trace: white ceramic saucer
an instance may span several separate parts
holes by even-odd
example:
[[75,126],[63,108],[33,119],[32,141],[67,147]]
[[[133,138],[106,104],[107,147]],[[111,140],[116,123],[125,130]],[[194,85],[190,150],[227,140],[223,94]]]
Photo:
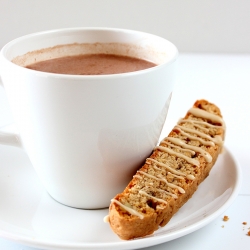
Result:
[[128,241],[122,241],[112,232],[108,224],[103,222],[103,217],[108,213],[108,209],[96,210],[84,210],[71,208],[58,203],[51,198],[43,188],[40,183],[25,153],[21,149],[5,146],[0,146],[0,237],[6,238],[17,242],[23,244],[44,249],[129,249],[143,248],[172,240],[190,233],[204,226],[222,214],[231,204],[237,195],[239,190],[240,180],[240,168],[237,162],[232,155],[227,149],[221,154],[209,177],[202,183],[197,191],[194,195],[179,211],[165,227],[158,230],[154,235],[144,238]]

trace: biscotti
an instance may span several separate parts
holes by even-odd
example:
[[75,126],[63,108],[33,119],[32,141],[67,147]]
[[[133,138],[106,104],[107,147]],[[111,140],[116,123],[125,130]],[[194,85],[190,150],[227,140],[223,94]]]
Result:
[[152,234],[157,229],[166,225],[173,216],[186,201],[189,200],[200,184],[208,175],[222,149],[223,145],[225,130],[225,125],[219,108],[215,105],[205,100],[198,100],[188,112],[184,118],[180,120],[167,137],[163,139],[155,149],[150,157],[146,159],[145,163],[136,173],[131,181],[122,193],[116,195],[111,201],[109,209],[109,215],[107,219],[113,231],[122,239],[127,240]]

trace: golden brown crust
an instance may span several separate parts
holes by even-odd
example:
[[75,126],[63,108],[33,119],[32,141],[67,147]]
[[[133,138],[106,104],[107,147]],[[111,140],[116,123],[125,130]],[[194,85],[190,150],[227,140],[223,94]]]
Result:
[[[127,240],[152,234],[155,231],[161,226],[165,226],[173,216],[186,201],[191,198],[201,182],[208,176],[211,169],[216,161],[218,156],[221,151],[223,145],[219,143],[212,145],[205,145],[200,141],[195,139],[201,136],[191,132],[189,134],[196,137],[192,140],[187,136],[182,134],[176,126],[167,136],[180,139],[189,145],[201,148],[207,152],[212,156],[212,161],[208,162],[202,154],[197,151],[194,156],[190,151],[180,148],[176,148],[173,144],[162,141],[159,145],[183,154],[188,157],[199,161],[199,167],[187,161],[181,157],[165,152],[158,148],[155,149],[150,157],[136,174],[122,193],[115,196],[114,199],[120,202],[127,207],[131,208],[143,215],[143,219],[136,215],[130,213],[115,202],[111,202],[109,210],[109,222],[112,229],[121,239]],[[181,123],[184,128],[192,129],[204,133],[213,138],[218,137],[224,139],[224,126],[217,121],[212,121],[207,118],[196,116],[188,112]],[[193,108],[201,109],[220,117],[222,117],[219,108],[213,104],[205,100],[199,100],[194,103]],[[178,178],[178,176],[171,174],[164,168],[159,167],[153,160],[162,163],[167,164],[175,170],[186,174],[185,178]],[[195,125],[189,122],[185,122],[186,119],[200,121],[215,125],[216,127],[207,126],[203,124]],[[169,187],[165,180],[159,180],[160,177],[164,177],[168,182],[177,186]],[[195,176],[194,180],[187,178],[187,175]],[[183,193],[176,187],[180,187],[186,191]],[[145,191],[147,195],[140,193],[140,190]],[[209,139],[204,140],[209,141]]]

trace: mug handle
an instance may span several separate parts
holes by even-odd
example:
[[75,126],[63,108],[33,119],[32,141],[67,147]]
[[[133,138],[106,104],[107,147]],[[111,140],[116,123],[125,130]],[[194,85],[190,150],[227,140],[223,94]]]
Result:
[[[0,144],[5,145],[20,147],[22,147],[20,138],[18,134],[14,132],[13,131],[13,124],[10,124],[10,125],[0,128]],[[1,75],[0,77],[0,86],[3,87],[3,84],[1,80]]]

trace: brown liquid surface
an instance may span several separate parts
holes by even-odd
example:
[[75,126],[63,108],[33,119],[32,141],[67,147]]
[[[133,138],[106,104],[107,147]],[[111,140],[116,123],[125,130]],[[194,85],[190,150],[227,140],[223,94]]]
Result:
[[132,72],[149,68],[156,66],[156,64],[145,60],[124,56],[119,55],[103,54],[87,54],[85,55],[69,56],[43,61],[33,64],[26,66],[27,68],[45,72],[64,74],[83,75],[93,75],[116,74],[121,73]]

